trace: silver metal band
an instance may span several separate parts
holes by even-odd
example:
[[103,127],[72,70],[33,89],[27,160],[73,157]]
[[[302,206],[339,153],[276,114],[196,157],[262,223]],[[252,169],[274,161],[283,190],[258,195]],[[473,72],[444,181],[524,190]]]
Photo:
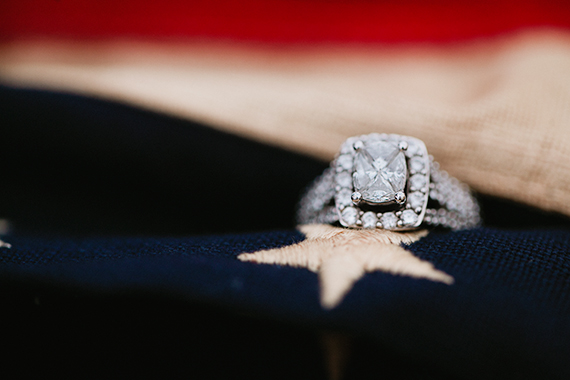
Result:
[[424,223],[428,225],[446,227],[455,230],[470,228],[474,227],[480,224],[480,209],[468,186],[453,177],[449,176],[447,172],[439,169],[439,164],[431,159],[430,163],[432,167],[431,171],[429,197],[430,199],[439,203],[440,208],[427,208]]
[[[334,223],[339,222],[346,227],[359,228],[381,228],[395,230],[408,230],[418,228],[422,226],[439,226],[456,230],[474,227],[480,223],[479,208],[467,185],[450,176],[444,171],[439,169],[439,164],[430,156],[426,156],[426,163],[429,158],[429,169],[422,170],[426,182],[422,189],[413,189],[415,194],[424,194],[426,199],[421,207],[416,208],[413,214],[409,203],[404,204],[400,207],[393,207],[385,212],[380,208],[371,207],[372,211],[352,205],[340,204],[337,199],[340,189],[336,179],[342,170],[337,163],[338,157],[331,164],[312,184],[300,200],[297,216],[297,220],[299,224],[322,223]],[[406,136],[388,135],[380,143],[388,144],[392,141]],[[347,223],[343,218],[343,213],[346,209],[356,209],[356,213],[351,210],[351,221]],[[414,196],[410,190],[410,180],[408,177],[405,196]],[[355,169],[346,169],[347,173],[354,176]],[[410,158],[407,156],[405,163],[409,166]],[[348,189],[353,192],[355,188],[350,185]],[[421,156],[420,152],[413,157]],[[410,214],[413,220],[409,222]]]

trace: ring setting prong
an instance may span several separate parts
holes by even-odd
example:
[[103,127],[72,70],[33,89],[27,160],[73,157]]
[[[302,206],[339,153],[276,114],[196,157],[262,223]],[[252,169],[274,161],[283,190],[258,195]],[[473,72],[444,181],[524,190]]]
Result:
[[362,194],[358,192],[353,192],[351,196],[351,199],[354,204],[357,205],[359,204],[362,198]]
[[395,194],[395,199],[398,204],[402,204],[405,203],[406,199],[406,195],[402,192],[399,192]]
[[363,142],[359,140],[359,141],[354,142],[353,147],[354,150],[357,151],[363,148],[364,147],[364,143]]

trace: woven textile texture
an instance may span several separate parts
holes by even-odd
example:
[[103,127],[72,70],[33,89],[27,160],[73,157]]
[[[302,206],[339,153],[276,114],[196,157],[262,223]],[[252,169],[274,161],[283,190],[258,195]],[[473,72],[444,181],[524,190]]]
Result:
[[[231,236],[214,236],[206,238],[44,238],[18,234],[10,239],[14,248],[2,252],[1,272],[4,298],[13,307],[14,299],[37,303],[38,313],[73,295],[67,306],[91,302],[95,296],[118,297],[126,302],[142,298],[153,305],[158,297],[215,305],[271,320],[278,320],[314,331],[325,329],[344,331],[389,348],[394,356],[402,355],[398,362],[408,360],[410,368],[394,368],[393,364],[383,362],[383,370],[367,362],[365,371],[349,365],[348,372],[356,372],[372,378],[380,373],[410,375],[423,366],[424,372],[457,378],[566,378],[570,373],[567,358],[570,353],[570,333],[568,316],[570,305],[570,236],[567,231],[502,231],[491,229],[480,229],[452,234],[433,234],[409,247],[413,253],[454,276],[456,282],[453,286],[379,273],[372,273],[363,278],[336,309],[327,312],[319,306],[317,277],[310,271],[278,266],[243,263],[236,259],[236,253],[291,243],[303,238],[295,231]],[[86,324],[77,326],[77,330],[103,328],[104,322],[79,314]],[[176,350],[194,351],[203,341],[187,341],[186,345],[160,348],[174,354]],[[318,372],[319,360],[303,368],[296,368],[277,376]],[[207,352],[187,359],[187,374],[205,365],[199,362]],[[76,358],[67,348],[55,345],[49,356],[66,355]],[[280,354],[285,362],[296,357],[296,353]],[[189,316],[187,329],[194,330],[196,321]],[[7,333],[10,344],[17,342],[17,334]],[[156,329],[151,320],[145,328],[150,334]],[[142,349],[125,342],[132,354]],[[252,364],[241,363],[235,370],[244,371]],[[60,340],[70,340],[69,332],[61,331]],[[72,363],[67,369],[77,374],[80,368]],[[17,332],[22,333],[25,325],[13,323]],[[163,305],[165,314],[172,312],[172,305]],[[214,372],[228,375],[232,368]],[[288,347],[293,351],[299,348],[291,341]],[[247,357],[260,355],[252,348]],[[216,328],[206,323],[201,328]],[[106,373],[100,367],[94,373]],[[106,313],[115,313],[110,306]],[[248,338],[257,340],[257,333]],[[269,363],[258,363],[264,368]],[[179,371],[182,363],[176,363]]]
[[118,42],[66,43],[48,42],[4,44],[0,60],[0,78],[12,84],[64,90],[122,101],[177,116],[201,121],[220,129],[313,156],[328,161],[332,158],[345,138],[374,131],[405,134],[421,138],[444,169],[481,192],[570,215],[570,130],[567,125],[570,118],[570,40],[566,31],[532,31],[458,45],[442,46],[264,46],[215,43],[165,44],[127,44]]
[[[186,377],[208,372],[210,378],[326,378],[319,336],[331,330],[350,337],[351,347],[344,378],[430,379],[531,378],[563,379],[569,377],[570,333],[570,237],[568,220],[507,202],[481,197],[487,228],[449,233],[435,232],[405,248],[454,278],[453,285],[379,272],[368,273],[357,282],[338,306],[328,311],[320,305],[318,275],[306,269],[241,262],[237,255],[301,242],[304,236],[293,229],[296,196],[327,164],[210,129],[205,126],[114,103],[65,94],[0,87],[1,132],[11,141],[0,153],[4,185],[0,189],[0,207],[13,223],[13,232],[4,238],[13,248],[0,248],[0,282],[6,327],[2,342],[11,349],[4,357],[4,369],[17,368],[23,375],[49,372],[75,377]],[[204,189],[210,189],[216,198],[204,200]],[[259,202],[248,201],[253,192]]]
[[[553,0],[437,1],[347,0],[201,0],[194,1],[0,0],[0,310],[3,378],[182,378],[237,379],[569,379],[570,367],[570,2]],[[295,225],[296,202],[312,180],[324,171],[346,137],[373,132],[397,133],[421,138],[442,169],[476,189],[484,225],[466,231],[422,230],[405,233],[349,229],[328,225]]]

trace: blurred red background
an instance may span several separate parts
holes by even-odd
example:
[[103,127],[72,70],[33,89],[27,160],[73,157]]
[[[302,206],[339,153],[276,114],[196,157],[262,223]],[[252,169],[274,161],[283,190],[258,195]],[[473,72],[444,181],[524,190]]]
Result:
[[173,0],[162,1],[138,0],[113,1],[107,0],[5,0],[0,3],[0,35],[5,39],[43,36],[73,38],[101,38],[122,37],[147,38],[177,38],[198,37],[277,42],[449,42],[504,33],[523,28],[546,26],[568,28],[570,24],[570,1],[508,0],[487,0],[468,2],[445,0],[432,1],[410,0],[397,1],[345,0],[199,0],[195,1]]

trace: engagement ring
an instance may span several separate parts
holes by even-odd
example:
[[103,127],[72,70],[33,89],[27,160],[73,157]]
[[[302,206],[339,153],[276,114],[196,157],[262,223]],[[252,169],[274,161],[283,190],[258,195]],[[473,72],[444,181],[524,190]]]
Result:
[[350,137],[342,145],[340,151],[329,167],[313,183],[300,201],[297,217],[299,224],[322,223],[340,223],[343,227],[358,228],[378,228],[400,231],[416,229],[426,225],[447,227],[454,230],[475,227],[480,223],[479,207],[468,186],[439,169],[439,164],[428,154],[425,144],[417,138],[392,134],[373,134]]

